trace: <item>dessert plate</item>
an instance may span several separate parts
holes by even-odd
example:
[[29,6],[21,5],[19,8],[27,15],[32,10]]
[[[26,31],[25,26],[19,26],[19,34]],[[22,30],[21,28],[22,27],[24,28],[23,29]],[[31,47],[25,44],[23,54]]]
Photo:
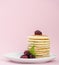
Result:
[[56,57],[55,55],[51,54],[50,57],[40,58],[34,58],[30,59],[22,58],[19,57],[23,54],[21,53],[10,53],[3,56],[6,58],[8,58],[6,59],[14,62],[23,63],[42,63],[54,60]]

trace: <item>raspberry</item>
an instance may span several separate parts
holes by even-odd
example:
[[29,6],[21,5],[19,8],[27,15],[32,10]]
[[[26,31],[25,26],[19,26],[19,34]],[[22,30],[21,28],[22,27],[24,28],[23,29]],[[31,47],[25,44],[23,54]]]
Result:
[[20,57],[21,58],[35,58],[35,56],[31,54],[27,49],[24,53],[25,54]]
[[30,55],[29,58],[35,58],[35,56],[34,55]]
[[36,30],[35,33],[35,35],[42,35],[42,32],[38,30]]
[[26,55],[22,55],[21,58],[28,58],[28,56]]
[[27,49],[24,53],[24,55],[30,55],[30,53]]

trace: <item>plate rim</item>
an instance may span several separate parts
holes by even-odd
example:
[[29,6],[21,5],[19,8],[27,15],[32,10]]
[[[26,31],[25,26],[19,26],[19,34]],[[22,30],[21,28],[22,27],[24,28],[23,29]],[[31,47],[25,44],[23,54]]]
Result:
[[5,58],[12,61],[19,62],[24,62],[22,63],[27,62],[34,63],[39,62],[39,63],[43,62],[41,63],[51,61],[55,59],[56,57],[56,55],[52,54],[51,53],[49,57],[40,58],[36,58],[34,59],[35,58],[29,59],[22,58],[18,57],[20,58],[14,57],[10,57],[12,56],[8,57],[8,55],[12,54],[10,55],[15,54],[17,55],[18,54],[22,55],[18,52],[13,52],[15,53],[9,53],[4,55]]

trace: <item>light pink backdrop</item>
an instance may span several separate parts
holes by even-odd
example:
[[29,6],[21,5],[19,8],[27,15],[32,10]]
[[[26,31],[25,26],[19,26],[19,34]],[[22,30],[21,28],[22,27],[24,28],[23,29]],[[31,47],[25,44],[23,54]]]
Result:
[[[59,50],[58,46],[59,48],[59,0],[0,0],[0,58],[1,56],[1,55],[12,52],[20,51],[24,51],[27,47],[28,43],[27,40],[27,36],[28,36],[33,34],[33,30],[34,31],[38,29],[42,31],[44,35],[45,34],[48,35],[50,37],[51,43],[51,52],[57,56],[56,60],[55,62],[47,63],[47,65],[50,64],[48,65],[52,64],[50,65],[56,65],[56,64],[58,65],[59,63],[58,64],[59,60],[58,61],[59,57],[59,53],[58,48]],[[9,65],[15,65],[13,64],[15,63],[6,62],[2,60],[0,60],[0,65],[7,65],[11,64]],[[14,64],[16,65],[18,65],[18,64]]]

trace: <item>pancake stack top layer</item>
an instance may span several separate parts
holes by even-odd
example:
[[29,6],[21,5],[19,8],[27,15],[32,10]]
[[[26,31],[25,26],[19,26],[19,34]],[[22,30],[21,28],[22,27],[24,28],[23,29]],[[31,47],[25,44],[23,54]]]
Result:
[[29,45],[28,46],[28,50],[34,55],[38,58],[41,57],[46,57],[50,55],[50,41],[48,37],[49,36],[43,35],[36,35],[38,34],[30,36],[28,38]]

